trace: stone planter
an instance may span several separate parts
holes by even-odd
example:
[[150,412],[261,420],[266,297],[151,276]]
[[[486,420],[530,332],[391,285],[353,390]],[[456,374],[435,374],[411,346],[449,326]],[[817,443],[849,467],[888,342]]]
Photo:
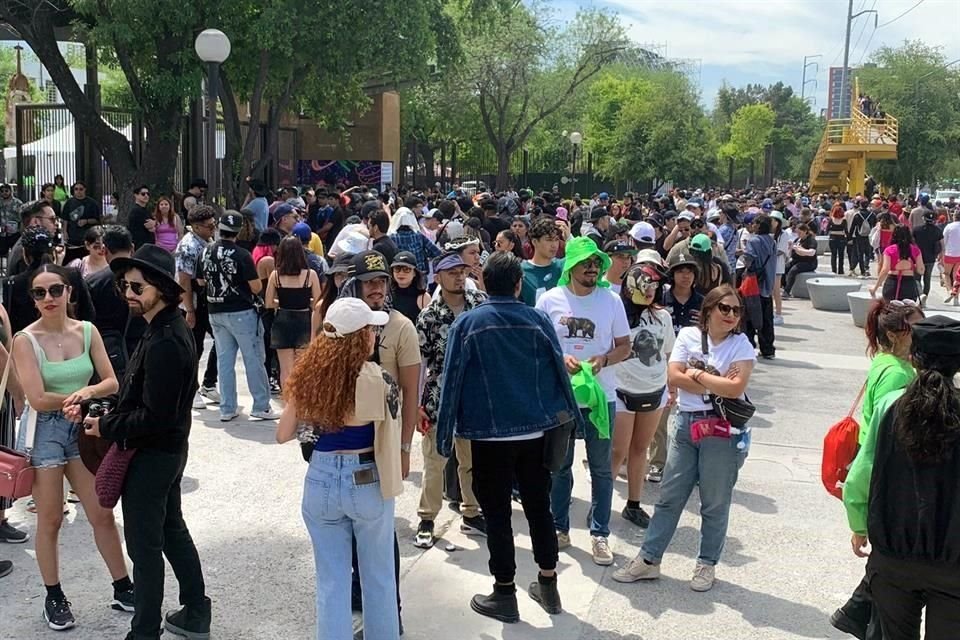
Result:
[[838,277],[834,273],[811,272],[798,274],[794,284],[790,295],[794,298],[798,298],[809,299],[809,295],[807,287],[808,281],[818,278],[823,279]]
[[829,254],[829,236],[820,236],[816,236],[817,244],[817,255],[820,256]]
[[856,327],[863,328],[865,325],[866,318],[875,300],[868,291],[854,291],[846,294],[847,299],[851,316]]
[[847,298],[848,293],[858,292],[862,285],[861,281],[844,278],[835,277],[833,278],[815,278],[808,280],[806,284],[812,305],[816,309],[824,311],[849,311],[849,304]]

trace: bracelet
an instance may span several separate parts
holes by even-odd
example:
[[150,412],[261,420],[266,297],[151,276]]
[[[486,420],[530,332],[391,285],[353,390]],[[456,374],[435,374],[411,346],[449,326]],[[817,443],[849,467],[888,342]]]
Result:
[[610,357],[606,354],[604,355],[603,368],[606,368],[608,364],[609,358]]

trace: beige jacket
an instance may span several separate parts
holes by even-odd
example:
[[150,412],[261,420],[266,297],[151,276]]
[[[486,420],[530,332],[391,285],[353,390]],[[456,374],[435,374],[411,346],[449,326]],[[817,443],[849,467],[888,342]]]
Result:
[[372,362],[366,362],[361,369],[357,381],[355,400],[355,423],[373,422],[375,435],[374,440],[374,453],[381,486],[381,492],[384,499],[394,498],[402,493],[403,487],[401,464],[401,452],[400,397],[396,382],[378,365]]

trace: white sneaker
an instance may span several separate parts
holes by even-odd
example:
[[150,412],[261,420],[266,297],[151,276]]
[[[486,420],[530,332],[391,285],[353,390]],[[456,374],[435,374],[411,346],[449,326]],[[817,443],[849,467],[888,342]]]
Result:
[[198,393],[210,403],[215,404],[219,404],[221,401],[221,397],[219,393],[215,387],[211,387],[201,386]]
[[269,409],[265,411],[252,411],[250,414],[250,418],[255,420],[270,421],[279,419],[280,415],[272,410],[273,409]]
[[695,571],[690,583],[690,588],[697,592],[705,592],[710,590],[714,586],[715,578],[715,566],[707,565],[697,563]]
[[642,580],[652,580],[660,577],[660,564],[653,565],[647,564],[639,555],[633,559],[624,567],[616,571],[612,576],[614,580],[623,583],[630,583]]
[[603,536],[592,536],[592,555],[594,563],[600,566],[608,566],[612,564],[614,558],[609,546],[607,538]]
[[782,316],[778,315],[776,315],[773,320],[773,324],[776,326],[780,326],[784,325],[784,320]]
[[923,308],[926,306],[927,295],[923,293],[920,297],[920,307]]
[[222,422],[227,422],[231,421],[240,415],[239,409],[233,412],[228,414],[221,414],[218,419]]
[[557,531],[558,550],[563,550],[569,548],[571,544],[569,533],[561,532]]
[[195,396],[192,406],[193,409],[199,409],[197,410],[205,409],[207,406],[205,399],[201,396],[199,391]]

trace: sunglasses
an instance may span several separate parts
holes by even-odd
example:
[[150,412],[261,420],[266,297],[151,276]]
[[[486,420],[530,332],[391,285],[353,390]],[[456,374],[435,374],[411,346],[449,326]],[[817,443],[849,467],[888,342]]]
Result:
[[151,194],[147,191],[142,191],[144,192],[141,192],[137,195],[144,196],[148,196]]
[[413,267],[405,266],[395,266],[391,269],[396,273],[410,273],[414,271]]
[[147,283],[132,281],[134,282],[127,281],[124,279],[118,280],[117,286],[121,293],[125,294],[128,288],[136,295],[139,296],[143,294],[146,287],[151,285]]
[[602,267],[603,262],[602,259],[596,257],[585,260],[579,264],[585,267],[594,267],[598,268]]
[[734,315],[732,316],[739,317],[741,314],[741,306],[733,306],[727,305],[723,303],[718,303],[717,308],[722,315],[727,316]]
[[63,284],[56,284],[48,288],[36,287],[29,290],[29,293],[32,299],[36,301],[41,301],[45,299],[48,293],[54,299],[58,299],[62,297],[67,286]]

